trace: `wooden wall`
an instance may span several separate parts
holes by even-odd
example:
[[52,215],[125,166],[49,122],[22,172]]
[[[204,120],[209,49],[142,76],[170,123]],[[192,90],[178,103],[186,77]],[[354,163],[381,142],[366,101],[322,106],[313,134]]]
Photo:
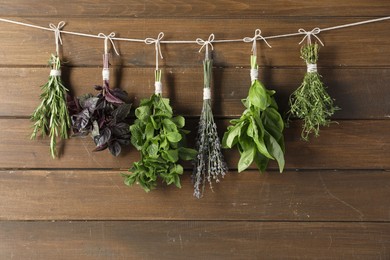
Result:
[[[189,163],[182,181],[183,189],[162,186],[147,195],[139,186],[128,188],[119,173],[126,170],[139,155],[131,148],[118,158],[111,157],[108,152],[92,153],[93,145],[91,138],[68,140],[63,145],[63,156],[56,161],[49,157],[48,140],[30,141],[31,123],[28,118],[39,102],[39,86],[45,82],[48,74],[47,61],[54,48],[53,33],[4,23],[0,24],[0,240],[0,259],[278,259],[285,258],[390,259],[390,90],[390,26],[389,21],[322,33],[320,37],[326,45],[320,52],[319,71],[341,110],[333,117],[338,123],[322,129],[320,137],[308,143],[300,140],[300,122],[295,122],[285,131],[286,147],[286,171],[278,174],[275,164],[271,164],[267,173],[259,174],[254,167],[240,174],[236,172],[237,152],[225,151],[231,173],[215,188],[215,193],[207,190],[202,200],[193,199]],[[184,0],[116,0],[94,1],[90,0],[60,1],[0,0],[0,17],[46,26],[63,20],[67,22],[65,29],[94,34],[116,32],[118,37],[153,38],[162,30],[166,40],[206,38],[212,31],[218,39],[250,37],[256,28],[261,28],[264,35],[291,33],[301,28],[326,27],[390,15],[390,2],[386,0],[265,1],[249,0],[224,0],[206,1]],[[164,95],[170,97],[177,113],[187,115],[189,128],[195,130],[201,108],[202,71],[201,62],[203,55],[198,53],[199,45],[162,45]],[[248,92],[250,43],[215,44],[214,63],[214,110],[222,134],[230,118],[238,117],[243,109],[239,101]],[[299,36],[268,41],[274,47],[268,50],[263,43],[259,51],[260,75],[266,86],[277,91],[277,101],[285,113],[288,96],[301,82],[306,67],[299,57]],[[122,56],[112,58],[113,85],[127,90],[136,103],[153,92],[154,49],[150,45],[116,42]],[[64,79],[76,95],[93,91],[92,86],[101,82],[102,40],[63,35],[63,56],[66,61]]]

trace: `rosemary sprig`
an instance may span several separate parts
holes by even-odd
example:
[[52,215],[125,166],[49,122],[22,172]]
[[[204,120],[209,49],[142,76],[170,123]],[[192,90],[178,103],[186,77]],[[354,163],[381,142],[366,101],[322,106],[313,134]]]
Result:
[[[34,123],[34,129],[30,139],[35,139],[40,131],[42,136],[50,136],[50,151],[52,158],[56,158],[57,154],[56,146],[57,142],[57,137],[64,139],[68,139],[68,130],[70,127],[70,121],[66,101],[66,94],[68,90],[63,84],[60,75],[50,75],[47,83],[41,86],[42,93],[40,97],[41,102],[32,115],[31,119]],[[60,70],[61,65],[59,57],[53,54],[52,54],[49,62],[53,70]]]
[[[338,107],[334,105],[334,101],[326,91],[326,87],[322,81],[321,76],[317,71],[310,71],[305,74],[303,81],[299,88],[292,93],[289,100],[290,109],[288,113],[288,119],[292,116],[303,120],[301,136],[303,140],[308,141],[309,139],[309,135],[313,133],[315,137],[319,136],[319,130],[320,126],[328,126],[331,122],[330,118],[338,108]],[[301,51],[301,58],[306,61],[307,64],[317,64],[318,58],[319,44],[315,43],[302,46]]]
[[[219,177],[224,177],[228,169],[221,151],[221,143],[218,134],[211,107],[211,99],[207,98],[203,100],[203,105],[200,120],[196,145],[198,153],[194,161],[193,179],[194,183],[194,197],[201,198],[204,191],[206,180],[206,178],[212,190],[212,181],[215,180],[218,184],[219,180]],[[206,60],[203,62],[204,72],[204,88],[209,90],[210,86],[212,65],[212,60]]]

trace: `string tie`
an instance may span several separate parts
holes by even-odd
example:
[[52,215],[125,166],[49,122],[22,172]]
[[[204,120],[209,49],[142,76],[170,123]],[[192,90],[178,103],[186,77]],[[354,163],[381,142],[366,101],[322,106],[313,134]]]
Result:
[[114,36],[115,38],[115,34],[116,33],[112,32],[108,35],[103,34],[105,33],[100,33],[99,32],[98,37],[104,38],[104,54],[108,54],[108,41],[110,41],[113,48],[116,54],[119,56],[119,52],[118,52],[113,40]]
[[213,44],[212,43],[214,42],[215,36],[214,34],[210,34],[209,38],[206,41],[200,38],[198,38],[197,37],[196,42],[198,45],[202,45],[200,49],[199,50],[200,53],[205,46],[205,59],[208,60],[209,60],[209,45],[211,48],[211,50],[214,50]]
[[161,47],[160,43],[164,36],[164,34],[165,33],[161,32],[157,35],[159,36],[155,39],[153,38],[147,38],[144,40],[145,44],[155,44],[156,60],[156,70],[160,69],[159,68],[158,59],[160,55],[161,60],[162,58],[163,60],[163,56],[161,51]]
[[257,54],[257,44],[256,46],[257,40],[262,40],[266,43],[269,48],[273,48],[271,46],[261,34],[261,30],[256,28],[254,37],[247,37],[243,38],[243,41],[247,43],[252,42],[253,42],[252,48],[252,52],[255,57]]
[[210,88],[203,88],[203,100],[207,100],[211,99],[211,92]]
[[323,47],[324,45],[323,43],[317,35],[318,34],[321,32],[321,29],[317,27],[311,30],[312,31],[307,31],[301,28],[297,31],[301,34],[305,34],[305,35],[299,44],[302,44],[307,37],[307,40],[308,44],[311,44],[311,36],[314,36],[319,42]]
[[59,47],[60,43],[62,46],[62,41],[61,34],[60,30],[64,27],[66,23],[64,21],[60,21],[57,26],[52,23],[49,24],[49,27],[54,31],[55,37],[56,51],[57,57],[59,54]]

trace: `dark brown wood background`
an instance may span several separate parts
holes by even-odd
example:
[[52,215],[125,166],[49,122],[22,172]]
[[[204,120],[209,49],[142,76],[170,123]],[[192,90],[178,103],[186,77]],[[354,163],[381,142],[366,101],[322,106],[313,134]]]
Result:
[[[320,37],[326,45],[320,52],[319,70],[341,110],[333,116],[338,123],[322,129],[320,137],[308,143],[300,140],[300,122],[293,122],[285,132],[286,146],[286,171],[278,174],[275,164],[271,164],[267,173],[259,174],[254,167],[240,174],[236,172],[237,152],[225,151],[231,171],[213,192],[207,190],[202,200],[193,199],[189,163],[180,189],[162,186],[147,194],[137,186],[128,188],[120,175],[138,158],[138,153],[131,148],[115,159],[106,152],[92,153],[93,145],[91,138],[69,140],[62,144],[64,155],[58,160],[50,159],[47,140],[30,141],[31,125],[29,117],[39,101],[39,87],[48,77],[47,59],[54,48],[53,33],[0,22],[0,76],[1,80],[0,115],[0,259],[278,259],[285,258],[390,259],[390,90],[390,21],[361,26],[320,33]],[[206,1],[184,0],[116,0],[94,1],[90,0],[60,1],[0,0],[0,17],[45,26],[63,20],[67,22],[66,30],[96,34],[116,32],[118,37],[153,38],[162,30],[166,40],[205,38],[213,32],[217,39],[240,38],[253,35],[255,28],[261,28],[264,36],[296,32],[300,28],[326,27],[390,15],[389,0],[264,1],[252,0],[224,0]],[[176,113],[188,116],[188,127],[195,131],[202,102],[202,54],[198,53],[199,45],[162,45],[164,95],[171,98]],[[243,109],[239,101],[246,96],[249,85],[249,58],[251,45],[243,43],[215,44],[214,63],[214,109],[221,134],[225,129],[229,119],[239,116]],[[269,40],[273,48],[269,49],[262,43],[259,52],[260,76],[266,87],[277,90],[277,102],[285,113],[288,96],[301,82],[306,67],[299,57],[299,37]],[[139,43],[116,42],[122,56],[112,58],[112,85],[127,90],[136,103],[153,92],[154,47]],[[64,79],[75,95],[93,91],[92,86],[101,82],[102,40],[63,35]]]

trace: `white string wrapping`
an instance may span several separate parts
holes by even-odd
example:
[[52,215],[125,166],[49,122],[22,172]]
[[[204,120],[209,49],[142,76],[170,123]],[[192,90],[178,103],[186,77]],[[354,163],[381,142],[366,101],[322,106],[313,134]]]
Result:
[[215,39],[215,35],[214,34],[210,34],[208,40],[206,40],[206,41],[200,38],[198,38],[197,37],[196,42],[198,45],[202,45],[200,49],[199,50],[200,53],[205,46],[205,60],[209,60],[209,45],[213,51],[214,49],[212,42],[213,43]]
[[317,35],[318,34],[321,32],[321,29],[317,27],[309,31],[305,31],[305,30],[301,28],[297,31],[301,34],[305,34],[305,35],[299,44],[302,44],[305,39],[307,38],[308,45],[309,44],[311,44],[311,36],[313,36],[319,41],[322,46],[324,46],[323,42],[320,39]]
[[255,57],[257,54],[257,40],[262,40],[266,43],[269,48],[273,48],[271,46],[261,34],[261,30],[256,28],[254,37],[247,37],[243,38],[243,41],[247,43],[252,42],[253,42],[252,48],[252,52]]
[[50,71],[50,76],[61,76],[61,70],[57,70],[53,69]]
[[203,100],[207,100],[211,99],[211,92],[210,88],[203,88]]
[[113,40],[114,40],[115,34],[116,33],[112,32],[108,35],[103,34],[105,33],[99,33],[98,36],[102,38],[104,38],[104,54],[108,54],[108,41],[110,41],[113,48],[116,54],[119,56],[119,52],[118,52]]
[[315,64],[307,63],[307,71],[308,73],[317,72],[317,64]]
[[156,81],[155,84],[155,94],[162,94],[162,83],[160,81]]
[[155,44],[155,49],[156,57],[155,55],[156,60],[155,65],[156,63],[156,70],[160,69],[159,68],[159,55],[162,60],[163,58],[161,50],[161,46],[160,43],[163,37],[164,37],[164,33],[162,32],[161,31],[158,35],[158,36],[156,39],[152,38],[147,38],[144,40],[145,44]]
[[102,72],[102,76],[103,80],[107,80],[107,82],[110,78],[110,72],[108,68],[103,68]]
[[258,69],[251,69],[250,72],[251,82],[256,81],[254,80],[258,80]]

